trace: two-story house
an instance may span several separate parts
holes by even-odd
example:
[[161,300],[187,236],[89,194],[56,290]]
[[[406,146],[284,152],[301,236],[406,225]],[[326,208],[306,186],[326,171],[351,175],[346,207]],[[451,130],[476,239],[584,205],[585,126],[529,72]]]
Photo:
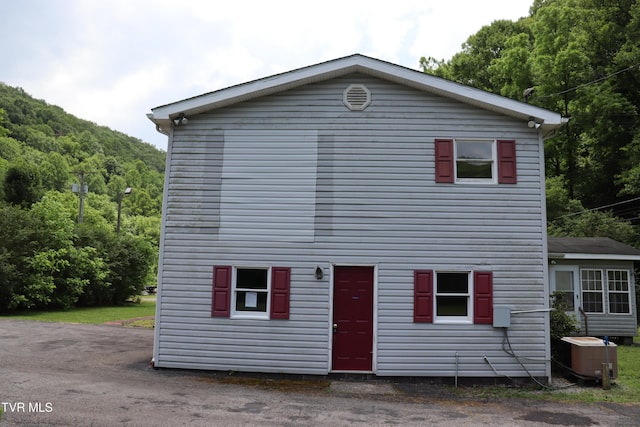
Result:
[[565,121],[559,114],[366,56],[352,55],[153,108],[148,117],[169,137],[159,261],[159,288],[155,335],[154,362],[156,367],[305,374],[352,372],[388,376],[477,377],[534,377],[546,380],[550,375],[547,261],[543,144]]

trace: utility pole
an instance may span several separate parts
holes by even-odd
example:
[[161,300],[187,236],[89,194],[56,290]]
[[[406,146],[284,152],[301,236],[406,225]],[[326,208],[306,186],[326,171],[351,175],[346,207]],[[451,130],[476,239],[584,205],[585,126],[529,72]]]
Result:
[[122,201],[124,197],[125,196],[131,194],[132,190],[131,186],[126,188],[123,192],[118,194],[117,201],[117,218],[116,233],[118,234],[120,233],[121,223],[121,215]]
[[79,199],[79,210],[78,223],[83,223],[84,209],[84,195],[85,191],[84,176],[84,172],[81,172],[79,176],[80,180]]
[[84,172],[80,172],[79,176],[80,180],[80,184],[73,184],[72,188],[72,192],[79,194],[79,212],[77,222],[82,224],[84,215],[84,195],[88,193],[88,186],[85,185],[84,180]]

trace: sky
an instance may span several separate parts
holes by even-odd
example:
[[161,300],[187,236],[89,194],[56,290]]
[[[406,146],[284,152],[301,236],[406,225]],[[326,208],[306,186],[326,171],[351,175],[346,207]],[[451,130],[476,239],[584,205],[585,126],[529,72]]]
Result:
[[61,107],[68,113],[138,138],[166,151],[168,137],[158,132],[146,116],[152,108],[267,76],[357,53],[416,69],[422,56],[447,60],[457,53],[469,36],[498,19],[516,20],[527,15],[533,0],[326,0],[319,2],[272,0],[188,0],[183,2],[162,0],[0,0],[0,82],[23,89],[33,97]]

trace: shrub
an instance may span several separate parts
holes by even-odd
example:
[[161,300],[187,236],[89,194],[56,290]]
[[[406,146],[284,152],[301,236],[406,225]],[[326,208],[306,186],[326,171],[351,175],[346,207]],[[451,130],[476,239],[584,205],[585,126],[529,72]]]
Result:
[[559,340],[563,337],[570,336],[578,332],[579,332],[579,324],[577,319],[573,315],[566,313],[572,309],[565,303],[562,297],[564,293],[555,292],[551,295],[552,301],[552,310],[550,313],[550,335],[552,340]]

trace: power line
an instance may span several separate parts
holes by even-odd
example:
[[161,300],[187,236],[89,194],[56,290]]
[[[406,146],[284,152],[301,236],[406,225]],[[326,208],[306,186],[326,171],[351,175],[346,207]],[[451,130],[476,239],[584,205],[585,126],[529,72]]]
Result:
[[581,84],[572,88],[568,89],[555,93],[538,97],[536,99],[543,99],[555,96],[560,95],[574,91],[586,86],[600,82],[608,79],[619,74],[626,72],[632,69],[640,66],[640,63],[638,63],[621,70],[615,72],[603,77],[594,80],[586,83]]
[[566,214],[555,218],[556,219],[564,218],[566,217],[578,215],[588,212],[590,212],[611,207],[636,201],[640,200],[640,196],[635,198],[624,201],[618,202],[611,204],[584,210],[583,211]]

